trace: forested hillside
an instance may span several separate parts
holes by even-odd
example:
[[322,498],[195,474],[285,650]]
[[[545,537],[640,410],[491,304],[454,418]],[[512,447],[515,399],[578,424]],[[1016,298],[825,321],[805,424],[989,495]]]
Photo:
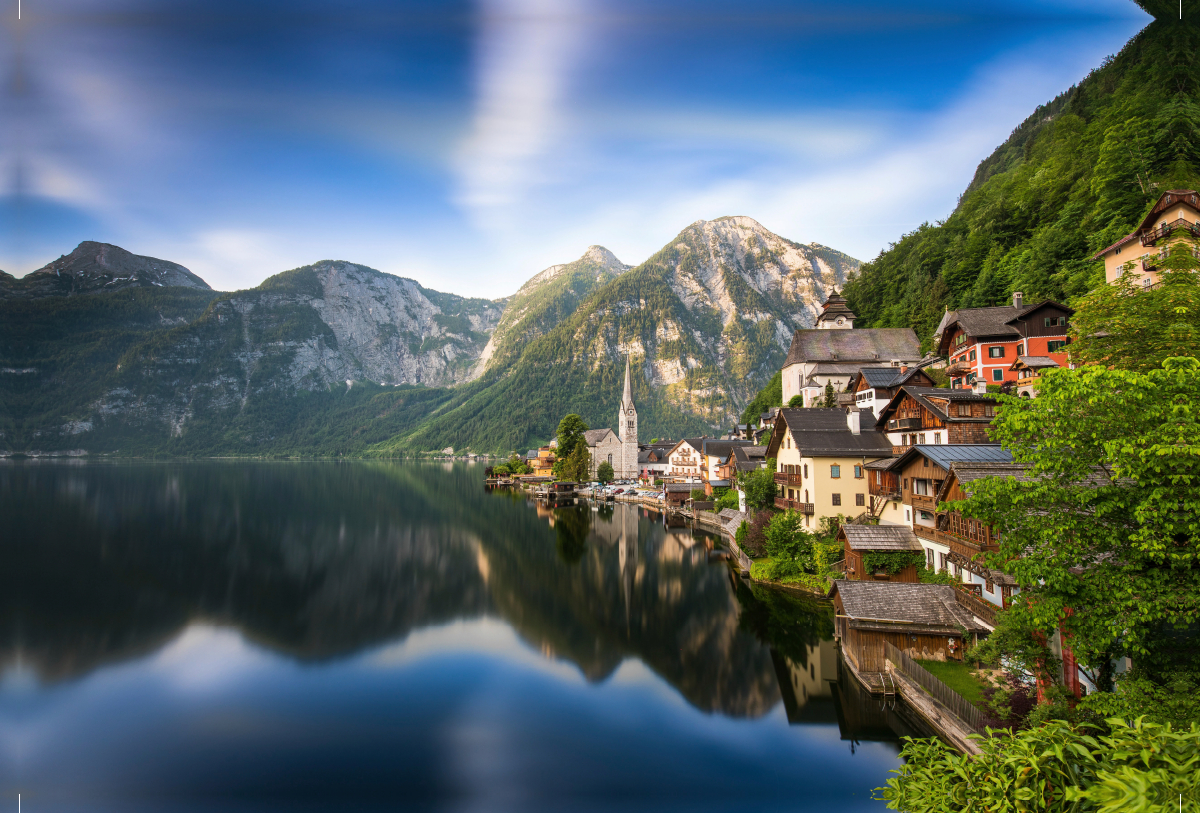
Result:
[[924,226],[905,236],[865,266],[844,291],[862,327],[914,327],[927,347],[945,308],[990,306],[1009,301],[1012,291],[1022,291],[1027,302],[1046,297],[1069,301],[1103,281],[1102,265],[1089,257],[1129,232],[1162,190],[1200,185],[1200,62],[1200,35],[1193,19],[1180,21],[1175,3],[1141,3],[1145,9],[1162,15],[1081,82],[1037,110],[1015,129],[1009,139],[981,163],[954,212],[942,223]]

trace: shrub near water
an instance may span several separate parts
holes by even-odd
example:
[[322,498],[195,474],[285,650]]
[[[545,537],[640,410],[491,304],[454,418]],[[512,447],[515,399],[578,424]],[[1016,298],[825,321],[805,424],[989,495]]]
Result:
[[1107,721],[1112,730],[1105,736],[1059,721],[1016,733],[1002,732],[991,738],[976,737],[983,753],[969,758],[936,739],[909,739],[900,754],[905,763],[878,793],[889,809],[917,813],[952,813],[956,811],[1075,813],[1140,813],[1200,810],[1200,726],[1177,730],[1170,725],[1114,718]]

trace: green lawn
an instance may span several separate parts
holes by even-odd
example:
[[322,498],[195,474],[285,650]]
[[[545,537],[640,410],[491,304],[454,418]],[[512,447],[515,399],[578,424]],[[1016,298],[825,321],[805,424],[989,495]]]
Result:
[[919,664],[953,690],[970,702],[982,708],[984,703],[982,692],[985,684],[976,676],[972,667],[962,662],[954,661],[916,660]]

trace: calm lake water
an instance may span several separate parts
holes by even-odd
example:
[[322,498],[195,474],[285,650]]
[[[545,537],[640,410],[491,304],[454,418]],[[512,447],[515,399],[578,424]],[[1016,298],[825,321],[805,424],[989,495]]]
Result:
[[899,714],[858,693],[839,673],[828,605],[740,582],[723,561],[709,559],[710,536],[664,525],[660,515],[627,505],[548,509],[509,492],[486,492],[480,465],[396,463],[85,463],[0,463],[0,810],[47,811],[489,810],[550,811],[883,810],[870,796],[897,764],[897,732],[908,732]]

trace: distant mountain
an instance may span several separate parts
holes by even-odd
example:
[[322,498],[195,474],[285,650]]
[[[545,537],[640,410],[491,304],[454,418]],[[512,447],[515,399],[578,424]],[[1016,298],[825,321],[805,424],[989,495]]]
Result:
[[592,246],[579,260],[540,271],[507,300],[471,299],[426,289],[415,282],[348,262],[325,261],[275,275],[253,289],[218,295],[179,265],[139,257],[116,247],[89,243],[25,280],[3,280],[6,290],[21,292],[0,301],[0,449],[23,452],[74,449],[140,454],[344,454],[409,452],[444,448],[507,451],[549,438],[563,413],[577,411],[596,426],[609,425],[626,354],[639,369],[635,388],[645,437],[705,433],[734,421],[741,407],[779,366],[795,328],[810,326],[822,298],[856,271],[858,262],[829,248],[788,242],[747,217],[695,222],[647,262],[633,270],[602,247]]
[[1196,188],[1200,181],[1200,66],[1194,55],[1200,50],[1199,12],[1176,3],[1153,1],[1139,4],[1158,18],[1078,84],[1034,111],[979,167],[955,210],[943,223],[922,225],[868,263],[844,291],[862,327],[913,327],[927,344],[946,308],[993,306],[1009,302],[1014,291],[1021,291],[1028,302],[1050,297],[1065,302],[1103,283],[1103,266],[1089,257],[1129,232],[1161,192],[1171,188]]
[[479,359],[475,373],[476,378],[488,369],[508,366],[519,358],[521,352],[529,342],[547,333],[575,312],[580,302],[600,286],[632,268],[620,262],[607,248],[592,245],[580,259],[570,263],[551,266],[532,277],[516,293],[504,301],[504,314]]
[[15,298],[35,298],[108,292],[134,287],[180,287],[211,290],[206,282],[181,265],[172,262],[134,254],[114,245],[85,240],[71,253],[19,279],[0,271],[0,299]]
[[593,426],[609,426],[616,409],[625,356],[632,357],[635,367],[634,395],[639,409],[640,434],[647,437],[710,433],[735,422],[742,407],[780,366],[795,329],[812,327],[822,299],[856,272],[858,260],[817,244],[802,245],[780,237],[747,216],[695,222],[645,263],[606,282],[580,303],[577,310],[551,330],[525,346],[512,367],[491,366],[482,378],[455,393],[454,398],[418,430],[384,445],[383,449],[434,448],[514,449],[549,438],[563,413],[578,412]]

